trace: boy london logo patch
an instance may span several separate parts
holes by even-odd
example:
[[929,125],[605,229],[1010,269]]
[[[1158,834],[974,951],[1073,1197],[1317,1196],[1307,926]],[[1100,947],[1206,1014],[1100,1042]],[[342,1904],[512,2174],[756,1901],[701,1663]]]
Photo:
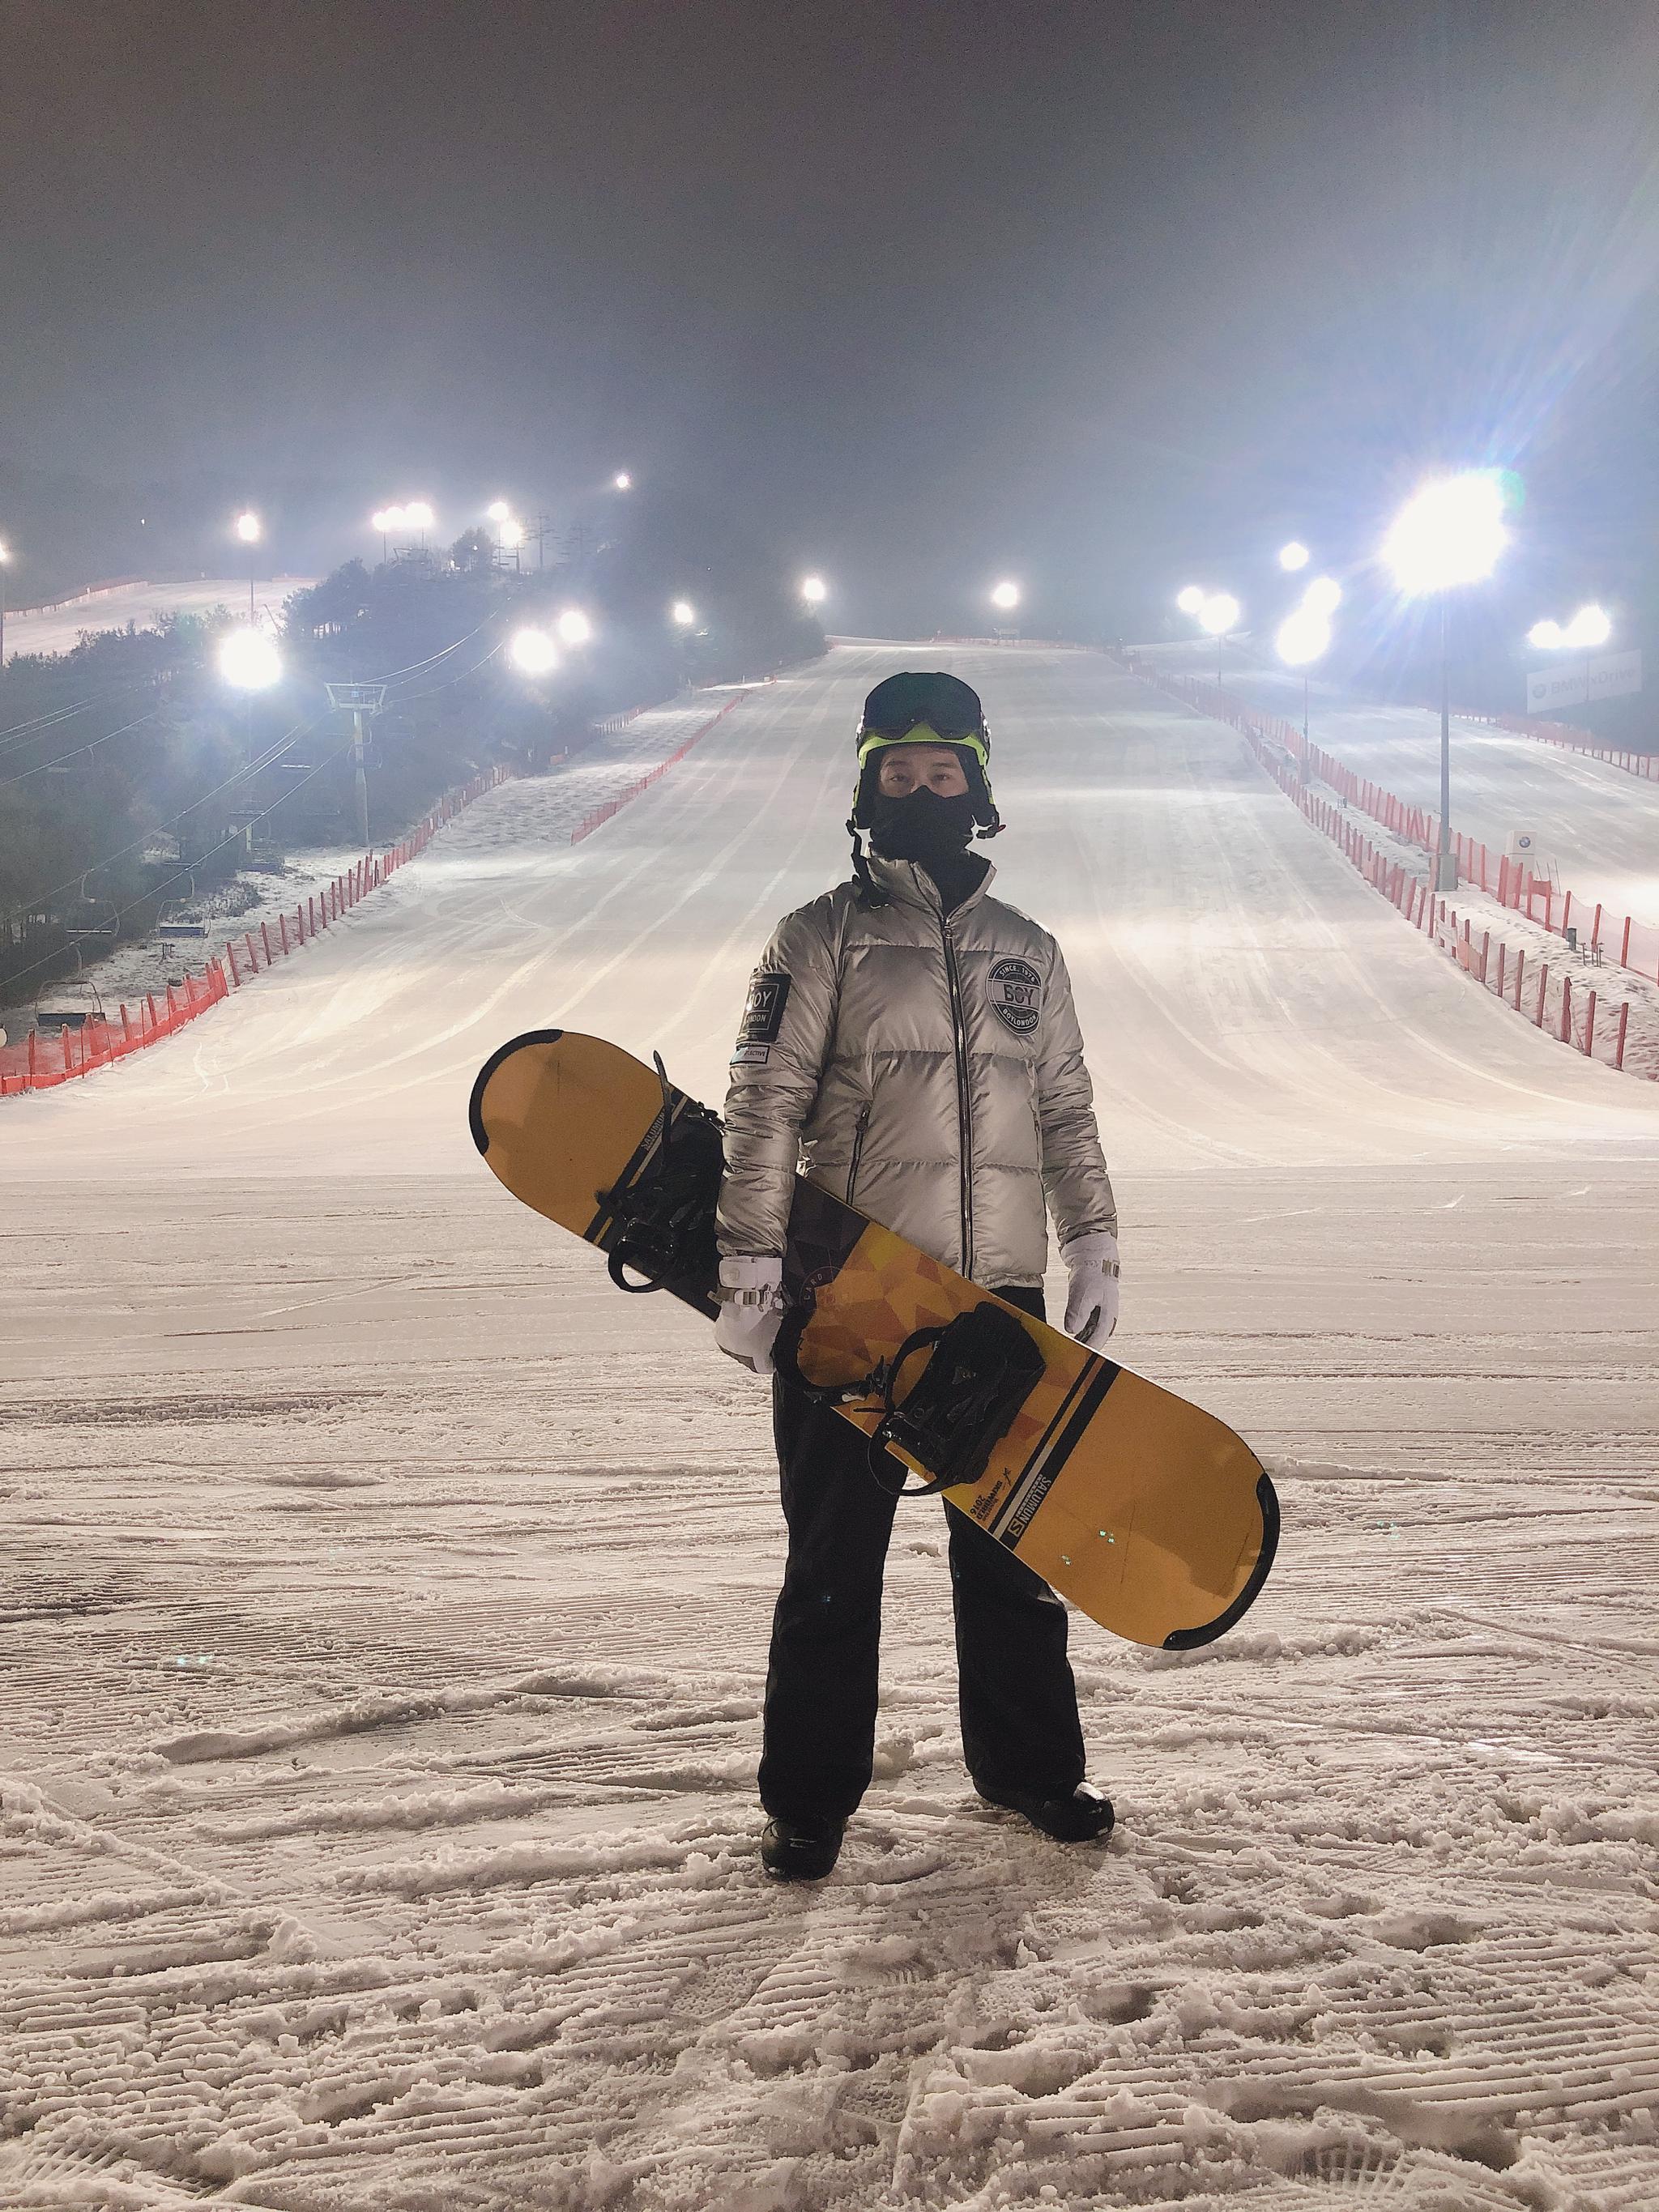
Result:
[[1012,956],[998,961],[990,969],[990,997],[993,1011],[1006,1027],[1017,1036],[1027,1036],[1036,1028],[1041,1016],[1042,986],[1039,973],[1026,961]]
[[754,976],[732,1058],[733,1063],[763,1064],[768,1057],[768,1048],[777,1039],[792,981],[790,975],[781,972],[762,972]]

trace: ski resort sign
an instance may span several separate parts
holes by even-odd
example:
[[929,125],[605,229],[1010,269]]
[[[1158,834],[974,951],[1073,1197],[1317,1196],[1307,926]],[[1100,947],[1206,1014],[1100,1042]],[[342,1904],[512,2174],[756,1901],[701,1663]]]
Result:
[[1565,665],[1527,672],[1527,713],[1535,714],[1601,699],[1638,693],[1642,688],[1642,657],[1639,650],[1571,659]]

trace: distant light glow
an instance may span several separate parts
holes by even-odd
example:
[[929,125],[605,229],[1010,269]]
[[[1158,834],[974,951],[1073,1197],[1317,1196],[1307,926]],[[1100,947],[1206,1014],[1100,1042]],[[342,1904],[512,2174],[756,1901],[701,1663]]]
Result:
[[580,645],[589,641],[592,634],[592,623],[586,615],[580,610],[572,608],[562,611],[557,619],[556,628],[558,635],[564,643],[570,646]]
[[237,537],[243,544],[252,544],[259,541],[263,534],[262,526],[258,515],[251,510],[237,515],[234,526]]
[[1317,615],[1327,616],[1334,612],[1341,603],[1343,595],[1340,585],[1333,578],[1322,575],[1310,582],[1304,593],[1303,606]]
[[511,507],[506,500],[497,499],[490,503],[485,510],[487,520],[499,523],[507,520],[511,514]]
[[695,610],[690,603],[683,599],[674,602],[671,610],[672,619],[678,626],[689,627],[695,623],[696,618]]
[[1612,634],[1612,622],[1607,613],[1598,605],[1591,605],[1583,608],[1574,616],[1565,634],[1566,644],[1577,649],[1593,649],[1605,644]]
[[1180,611],[1190,616],[1196,616],[1204,603],[1206,594],[1201,586],[1192,585],[1182,589],[1176,597],[1176,605]]
[[1303,665],[1320,658],[1331,644],[1331,626],[1325,614],[1304,603],[1281,623],[1275,635],[1275,648],[1281,659],[1291,666]]
[[1535,623],[1528,634],[1528,642],[1537,649],[1558,649],[1565,644],[1566,639],[1560,623],[1553,619],[1545,619]]
[[514,665],[524,674],[537,676],[550,672],[559,665],[559,657],[555,642],[546,631],[537,628],[525,628],[514,634],[509,650]]
[[515,520],[505,519],[500,524],[499,534],[500,543],[505,547],[516,547],[523,543],[526,534],[524,526]]
[[1000,611],[1009,611],[1019,605],[1021,596],[1018,586],[1011,580],[1003,580],[995,586],[990,594],[992,604]]
[[630,473],[624,471],[617,472],[612,480],[613,487],[619,491],[626,491],[632,488],[633,480]]
[[403,510],[404,522],[409,529],[418,532],[428,530],[434,526],[435,520],[434,512],[430,504],[423,501],[417,501],[408,504]]
[[399,507],[389,507],[376,512],[371,518],[372,527],[381,535],[388,535],[404,527],[405,521],[404,510]]
[[0,562],[9,562],[11,556],[8,544],[3,541],[0,541]]
[[801,597],[810,605],[820,605],[827,599],[827,587],[823,579],[816,574],[810,574],[803,580],[800,586]]
[[1495,475],[1470,472],[1426,484],[1402,509],[1386,537],[1382,552],[1401,591],[1410,596],[1426,594],[1481,580],[1491,573],[1508,538],[1503,520],[1504,501],[1502,484]]
[[1310,556],[1309,548],[1300,542],[1292,540],[1280,549],[1278,557],[1280,568],[1286,572],[1297,572],[1308,565]]
[[1229,593],[1212,594],[1204,599],[1198,611],[1198,619],[1201,627],[1211,635],[1223,636],[1236,628],[1240,621],[1242,610],[1237,600]]
[[256,630],[243,625],[227,633],[220,646],[216,660],[222,678],[235,689],[250,691],[267,689],[279,680],[282,672],[280,655],[270,639]]

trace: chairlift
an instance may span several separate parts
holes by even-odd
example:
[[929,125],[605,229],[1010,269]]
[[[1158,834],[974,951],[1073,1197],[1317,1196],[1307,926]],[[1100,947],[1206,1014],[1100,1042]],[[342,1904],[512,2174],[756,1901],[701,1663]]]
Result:
[[84,971],[77,945],[77,970],[73,975],[42,984],[36,994],[33,1026],[42,1033],[82,1030],[88,1020],[106,1021],[107,1018],[102,997],[94,979]]
[[86,881],[92,870],[83,872],[76,902],[64,916],[63,927],[69,942],[78,948],[82,943],[112,944],[119,932],[119,913],[112,899],[89,895]]
[[159,911],[155,927],[157,935],[163,939],[204,937],[207,933],[207,920],[197,907],[194,870],[190,872],[188,893],[185,897],[165,903]]

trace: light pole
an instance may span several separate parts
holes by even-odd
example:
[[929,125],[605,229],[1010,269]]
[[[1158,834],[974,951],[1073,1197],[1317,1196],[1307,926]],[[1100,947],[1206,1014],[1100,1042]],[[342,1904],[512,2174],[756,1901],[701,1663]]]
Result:
[[252,510],[246,510],[237,516],[234,527],[239,540],[249,549],[250,625],[257,624],[256,585],[257,574],[257,554],[254,550],[264,535],[259,516]]
[[1332,637],[1328,608],[1315,603],[1311,590],[1301,604],[1279,626],[1275,636],[1275,649],[1286,665],[1301,668],[1304,684],[1303,751],[1300,762],[1301,781],[1307,781],[1310,737],[1310,699],[1309,672],[1310,665],[1328,650]]
[[1486,472],[1468,472],[1429,483],[1400,512],[1383,542],[1382,555],[1402,594],[1408,597],[1432,595],[1438,599],[1441,732],[1440,818],[1436,889],[1443,892],[1457,889],[1457,866],[1450,825],[1449,591],[1458,586],[1480,580],[1489,575],[1508,538],[1503,523],[1504,495],[1497,477]]
[[1218,653],[1216,681],[1218,690],[1222,684],[1222,671],[1226,636],[1238,626],[1242,613],[1239,602],[1231,594],[1221,592],[1204,596],[1195,613],[1200,627],[1216,639]]

